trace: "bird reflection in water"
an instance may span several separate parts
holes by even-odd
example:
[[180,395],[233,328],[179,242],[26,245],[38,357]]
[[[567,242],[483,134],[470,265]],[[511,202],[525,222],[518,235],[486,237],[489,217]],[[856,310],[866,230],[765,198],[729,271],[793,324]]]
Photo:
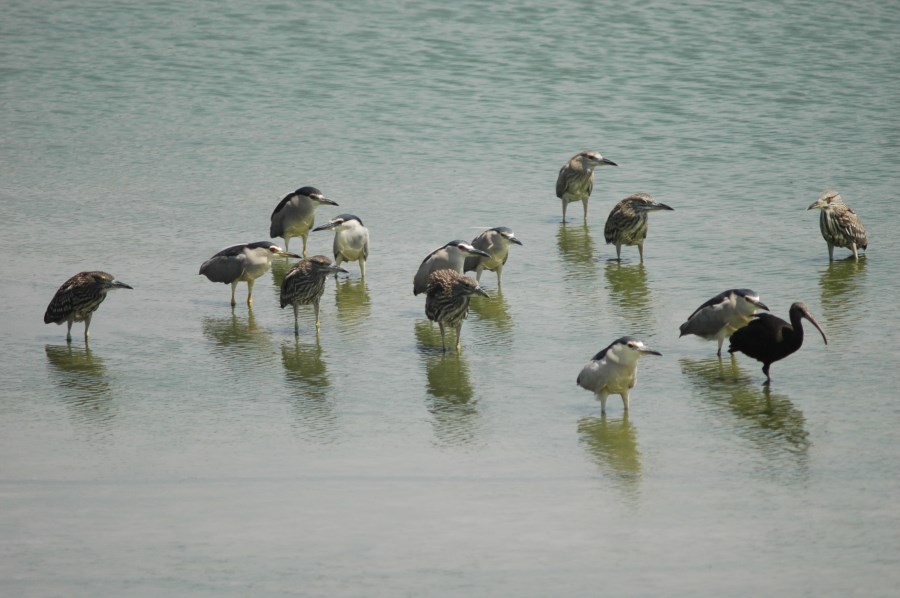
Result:
[[597,417],[583,417],[578,422],[578,430],[580,441],[585,447],[593,460],[618,488],[631,498],[638,498],[641,475],[641,456],[637,444],[637,432],[626,414],[620,419],[611,419],[604,415]]
[[637,264],[624,265],[617,261],[610,261],[605,264],[604,272],[610,299],[617,306],[619,311],[631,326],[630,330],[636,335],[649,335],[653,333],[656,327],[652,309],[652,300],[647,283],[647,274],[643,263]]
[[345,330],[350,331],[358,329],[371,314],[371,302],[365,279],[344,278],[336,281],[335,290],[335,302],[338,321],[341,328]]
[[561,223],[557,232],[557,244],[560,256],[566,267],[564,277],[568,279],[583,280],[586,276],[592,278],[596,276],[595,257],[597,253],[596,247],[587,225],[577,226],[567,226]]
[[852,332],[859,320],[864,317],[865,311],[858,309],[864,299],[863,284],[865,280],[865,271],[868,260],[854,260],[851,254],[846,260],[832,261],[822,273],[819,283],[821,291],[821,304],[824,316],[828,324],[829,334]]
[[111,389],[106,368],[101,358],[93,354],[88,344],[83,347],[78,347],[71,345],[45,345],[45,351],[50,369],[51,377],[58,387],[67,406],[71,408],[73,419],[78,425],[89,429],[93,432],[107,432],[117,413],[115,406],[111,399]]
[[766,467],[777,467],[788,460],[806,471],[808,450],[810,443],[803,413],[795,407],[790,399],[783,394],[772,392],[769,386],[759,387],[753,377],[740,369],[734,359],[722,360],[717,357],[702,359],[679,359],[683,374],[693,383],[703,402],[717,411],[726,411],[732,416],[739,435],[751,441],[766,456]]
[[322,348],[317,335],[315,343],[303,343],[297,338],[281,345],[281,354],[287,383],[291,393],[290,400],[295,413],[298,426],[318,442],[327,443],[336,441],[337,418],[332,398],[331,386],[326,363],[322,355]]
[[440,348],[440,332],[426,320],[420,320],[415,323],[415,331],[418,351],[425,365],[426,373],[427,409],[431,413],[435,436],[439,443],[445,445],[470,445],[478,438],[479,415],[477,409],[477,400],[473,400],[474,393],[469,374],[469,369],[466,357],[458,353],[443,353]]
[[513,327],[513,322],[508,309],[508,304],[501,289],[492,294],[490,300],[485,300],[481,297],[474,296],[469,305],[470,317],[473,312],[476,316],[473,328],[478,328],[481,330],[475,333],[476,337],[493,346],[500,344],[510,345],[511,339],[511,334]]
[[225,359],[228,369],[247,373],[256,372],[259,365],[273,361],[274,352],[271,334],[264,328],[258,327],[252,307],[244,315],[238,316],[233,307],[229,317],[205,317],[202,322],[202,330],[205,337],[210,340]]

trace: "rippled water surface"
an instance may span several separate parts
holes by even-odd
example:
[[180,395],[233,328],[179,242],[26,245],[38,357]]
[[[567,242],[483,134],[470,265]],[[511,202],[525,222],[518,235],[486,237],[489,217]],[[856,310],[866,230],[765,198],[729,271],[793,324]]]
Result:
[[[900,158],[900,7],[894,3],[422,3],[78,2],[9,1],[0,22],[2,126],[0,340],[0,593],[12,596],[302,595],[306,596],[413,595],[892,595],[900,579],[899,375],[897,163]],[[284,193],[313,184],[341,205],[319,209],[318,222],[345,211],[359,215],[372,232],[366,282],[356,266],[326,286],[318,336],[310,309],[301,311],[300,336],[277,298],[285,261],[256,283],[253,308],[228,306],[229,290],[196,274],[200,263],[227,244],[267,239],[269,213]],[[729,287],[753,287],[781,318],[793,301],[805,301],[828,335],[827,347],[813,331],[799,352],[772,367],[772,386],[749,357],[716,359],[715,344],[677,336],[678,326],[703,300]],[[423,257],[439,245],[499,225],[512,227],[525,245],[512,247],[501,293],[491,272],[481,278],[492,300],[474,299],[459,353],[442,354],[438,329],[424,318],[424,298],[411,295],[412,276]],[[614,395],[607,416],[574,379],[591,356],[623,333],[638,336],[664,356],[642,359],[628,417]],[[63,328],[41,323],[47,303],[63,280],[86,268],[107,270],[135,288],[112,294],[95,316],[88,345],[77,323],[69,345]],[[872,244],[865,259],[830,263],[810,204],[824,188],[836,188],[863,218]],[[675,209],[652,214],[643,265],[629,246],[618,264],[602,230],[613,203],[634,192],[648,192]],[[585,225],[575,204],[565,225],[554,190],[557,171],[573,152],[594,148],[620,165],[600,171]],[[330,254],[332,235],[313,233],[310,251]]]

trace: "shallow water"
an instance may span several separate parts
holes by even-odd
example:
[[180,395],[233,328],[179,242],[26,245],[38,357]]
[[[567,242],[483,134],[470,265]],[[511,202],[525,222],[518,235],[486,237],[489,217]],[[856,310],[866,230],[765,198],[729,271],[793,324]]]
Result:
[[[892,206],[900,155],[898,7],[873,3],[558,5],[319,3],[160,3],[142,4],[10,2],[1,23],[4,181],[0,185],[0,248],[3,252],[0,430],[0,590],[8,595],[583,595],[601,588],[618,595],[891,595],[900,578],[897,374],[898,217]],[[307,309],[295,338],[291,312],[278,308],[278,286],[289,265],[281,262],[255,285],[253,308],[228,306],[229,289],[197,275],[198,265],[225,245],[266,239],[269,214],[280,197],[302,185],[316,185],[341,206],[319,210],[318,222],[345,211],[360,215],[372,234],[366,282],[356,268],[326,286],[319,335]],[[729,287],[753,287],[781,318],[793,301],[804,300],[828,334],[828,346],[811,333],[799,352],[773,366],[770,388],[753,359],[716,359],[714,343],[677,336],[678,326],[703,300]],[[491,272],[481,278],[492,300],[474,299],[459,353],[441,353],[439,330],[424,318],[424,300],[411,294],[412,275],[424,255],[447,241],[500,225],[512,227],[525,246],[512,248],[501,294]],[[574,379],[591,355],[624,333],[640,337],[664,356],[642,359],[628,417],[612,396],[607,417]],[[77,324],[69,346],[62,327],[44,326],[40,316],[61,281],[84,269],[106,269],[135,288],[112,294],[95,316],[88,346]],[[872,245],[865,259],[830,263],[810,203],[825,188],[836,187],[867,225]],[[676,209],[651,215],[643,265],[631,246],[619,264],[602,236],[605,218],[615,201],[642,190]],[[595,148],[620,165],[600,171],[585,226],[575,204],[564,226],[553,191],[558,167],[582,148]],[[332,236],[314,232],[310,251],[329,254]]]

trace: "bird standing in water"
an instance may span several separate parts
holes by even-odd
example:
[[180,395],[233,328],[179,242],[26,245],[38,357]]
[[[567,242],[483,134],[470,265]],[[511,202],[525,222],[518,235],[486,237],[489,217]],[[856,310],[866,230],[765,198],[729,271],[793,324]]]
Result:
[[632,337],[625,336],[618,339],[596,354],[582,369],[576,380],[578,386],[595,393],[601,404],[601,413],[605,413],[607,397],[611,394],[619,394],[623,400],[624,411],[629,411],[629,394],[636,382],[637,360],[644,355],[658,355],[662,354],[647,347],[643,342]]
[[68,323],[66,342],[72,342],[71,329],[74,322],[85,322],[84,338],[87,343],[93,312],[97,310],[110,290],[123,289],[134,289],[130,285],[116,280],[111,274],[101,271],[84,271],[73,276],[61,285],[50,302],[44,314],[44,324],[54,323],[60,325],[64,322]]
[[731,335],[729,353],[741,352],[763,363],[762,371],[766,376],[766,385],[772,381],[769,372],[771,364],[784,358],[795,352],[802,346],[804,335],[801,319],[805,318],[811,322],[820,333],[827,346],[827,339],[824,332],[809,312],[805,304],[800,302],[796,302],[791,305],[789,312],[790,323],[768,313],[755,314],[755,320]]
[[587,150],[578,153],[568,160],[560,169],[556,184],[556,195],[562,202],[563,223],[565,222],[568,203],[579,201],[583,202],[584,217],[585,223],[587,219],[588,202],[593,189],[594,181],[594,169],[603,166],[618,166],[615,162],[603,157],[596,151]]
[[236,306],[235,293],[238,283],[242,281],[246,282],[248,286],[247,304],[252,307],[252,291],[255,280],[264,274],[270,269],[272,260],[275,256],[299,258],[301,256],[282,250],[279,246],[267,241],[237,244],[223,249],[207,260],[200,267],[199,274],[206,276],[211,282],[231,284],[231,307]]
[[472,246],[489,254],[489,258],[477,255],[465,258],[464,267],[464,272],[476,271],[476,281],[480,282],[480,277],[484,269],[496,272],[498,288],[502,285],[502,270],[508,258],[509,249],[511,244],[523,245],[510,228],[506,227],[495,227],[485,231],[472,240]]
[[461,328],[463,322],[467,317],[471,296],[476,293],[485,297],[489,297],[474,279],[463,275],[451,269],[441,269],[430,274],[426,292],[425,313],[429,320],[436,321],[439,325],[441,334],[443,351],[446,352],[445,333],[445,326],[450,326],[456,328],[456,348],[458,353],[461,347]]
[[680,337],[691,334],[710,340],[716,339],[718,343],[717,355],[721,357],[721,351],[724,339],[730,336],[737,330],[749,324],[757,308],[767,310],[767,306],[761,302],[759,295],[755,291],[748,289],[730,289],[721,293],[707,301],[695,310],[680,327]]
[[861,219],[844,201],[837,191],[829,190],[821,193],[816,202],[810,205],[806,210],[821,209],[820,220],[820,230],[828,246],[829,260],[833,261],[834,246],[848,248],[853,252],[854,259],[858,260],[858,249],[866,250],[868,245],[867,235]]
[[325,224],[313,229],[314,231],[334,230],[333,252],[336,265],[339,266],[343,262],[357,261],[360,268],[361,278],[365,279],[366,262],[369,252],[369,233],[359,217],[351,214],[341,214]]
[[490,254],[461,240],[454,240],[435,250],[425,257],[420,265],[414,278],[414,295],[418,295],[426,291],[429,281],[430,274],[438,270],[449,268],[462,275],[466,256],[478,256],[490,258]]
[[313,227],[316,210],[321,204],[339,206],[336,202],[325,197],[323,193],[315,187],[305,186],[285,196],[278,204],[271,215],[270,234],[271,238],[282,237],[285,242],[285,250],[288,250],[290,238],[300,236],[303,240],[303,257],[307,257],[307,238],[310,231]]
[[295,328],[295,335],[299,335],[299,326],[298,311],[299,305],[306,305],[312,303],[314,307],[316,330],[320,329],[319,310],[320,301],[328,275],[339,272],[348,273],[345,269],[333,264],[327,256],[317,255],[309,258],[304,258],[293,267],[285,276],[282,282],[280,296],[280,305],[282,309],[290,304],[293,308]]
[[638,245],[640,259],[643,263],[643,245],[648,229],[648,213],[652,211],[665,210],[674,210],[668,205],[655,201],[652,196],[646,193],[637,193],[626,198],[617,203],[610,212],[604,228],[604,235],[607,244],[614,244],[616,248],[617,260],[621,261],[621,245]]

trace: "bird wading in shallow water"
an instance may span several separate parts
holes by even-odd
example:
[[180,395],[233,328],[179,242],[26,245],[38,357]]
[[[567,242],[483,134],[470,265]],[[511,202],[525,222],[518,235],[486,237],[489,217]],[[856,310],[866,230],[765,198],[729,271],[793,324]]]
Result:
[[341,214],[325,224],[315,228],[313,231],[335,230],[333,252],[336,265],[340,266],[343,262],[357,261],[360,267],[361,277],[365,279],[365,270],[366,262],[369,252],[369,235],[368,230],[363,224],[360,218],[351,214]]
[[617,203],[611,211],[607,219],[604,230],[606,243],[615,245],[617,259],[621,261],[621,245],[638,245],[640,259],[643,263],[643,245],[648,229],[648,213],[652,211],[665,210],[674,210],[668,205],[655,201],[651,195],[644,193],[638,193],[625,198]]
[[847,205],[843,201],[842,197],[837,191],[827,190],[820,194],[816,202],[812,203],[806,210],[818,209],[822,210],[820,216],[820,230],[827,244],[829,255],[829,260],[833,261],[834,246],[850,249],[853,253],[854,259],[858,260],[858,250],[867,250],[868,242],[866,232],[862,222],[858,215]]
[[588,202],[593,189],[594,181],[594,169],[603,166],[618,166],[615,162],[601,156],[598,152],[586,150],[575,155],[560,169],[556,184],[556,195],[562,202],[563,223],[566,219],[567,204],[580,200],[583,204],[584,216],[585,223],[587,219]]
[[237,244],[223,249],[207,260],[200,267],[199,274],[206,276],[211,282],[231,284],[231,305],[236,306],[235,293],[238,283],[242,281],[247,283],[248,287],[247,305],[252,306],[252,291],[255,280],[264,274],[270,269],[273,258],[277,256],[300,258],[297,254],[291,253],[268,241]]
[[658,355],[662,354],[647,347],[643,342],[632,337],[625,336],[618,339],[595,355],[582,369],[576,380],[577,385],[594,393],[601,403],[601,413],[605,413],[607,397],[611,394],[619,394],[622,398],[624,410],[629,411],[629,394],[636,382],[636,371],[638,359],[644,355]]
[[307,257],[307,237],[314,224],[315,213],[317,208],[323,204],[338,206],[336,202],[325,197],[323,193],[315,187],[305,186],[285,196],[276,207],[271,215],[270,234],[272,238],[280,237],[284,239],[286,251],[288,249],[290,238],[300,236],[303,240],[303,257]]
[[730,341],[729,353],[740,352],[763,363],[762,371],[766,376],[766,385],[772,381],[769,372],[771,364],[784,358],[795,352],[802,346],[804,335],[801,319],[805,318],[811,322],[820,333],[827,346],[827,339],[824,332],[809,312],[805,304],[800,302],[796,302],[791,305],[789,312],[790,323],[768,313],[755,314],[755,319],[732,335]]
[[281,309],[292,304],[294,315],[295,335],[299,335],[299,328],[298,309],[300,305],[312,304],[314,308],[316,331],[320,329],[319,308],[320,301],[328,275],[339,272],[348,273],[345,269],[333,264],[327,256],[317,255],[309,258],[304,258],[293,267],[285,276],[282,282],[280,294],[280,303]]
[[509,249],[511,244],[523,245],[510,228],[506,227],[497,227],[486,230],[472,241],[472,246],[487,253],[490,257],[478,256],[466,257],[464,263],[464,272],[476,271],[476,279],[479,283],[483,269],[496,272],[498,289],[502,283],[502,270],[508,258]]
[[111,274],[101,271],[84,271],[73,276],[61,285],[50,302],[44,314],[44,324],[54,323],[60,326],[63,322],[67,322],[67,342],[71,342],[71,329],[74,322],[85,322],[85,327],[84,335],[86,343],[89,336],[89,329],[93,313],[105,299],[108,291],[118,289],[134,289],[130,285],[116,280]]
[[721,356],[721,351],[724,339],[730,336],[737,330],[749,324],[758,309],[768,310],[767,306],[761,302],[759,295],[755,291],[748,289],[730,289],[723,292],[707,301],[695,310],[681,326],[679,338],[686,335],[695,335],[708,340],[716,340],[718,344],[717,355]]
[[461,330],[463,322],[467,317],[471,296],[476,293],[485,297],[489,297],[474,279],[463,275],[451,269],[441,269],[430,274],[426,292],[425,313],[429,320],[436,321],[439,325],[441,334],[443,351],[446,352],[445,333],[445,326],[456,328],[456,348],[458,353],[461,347]]
[[460,240],[454,240],[431,252],[422,262],[414,278],[414,295],[418,295],[426,291],[431,273],[443,269],[451,269],[462,275],[466,257],[470,256],[491,257],[487,252],[474,247],[470,244]]

